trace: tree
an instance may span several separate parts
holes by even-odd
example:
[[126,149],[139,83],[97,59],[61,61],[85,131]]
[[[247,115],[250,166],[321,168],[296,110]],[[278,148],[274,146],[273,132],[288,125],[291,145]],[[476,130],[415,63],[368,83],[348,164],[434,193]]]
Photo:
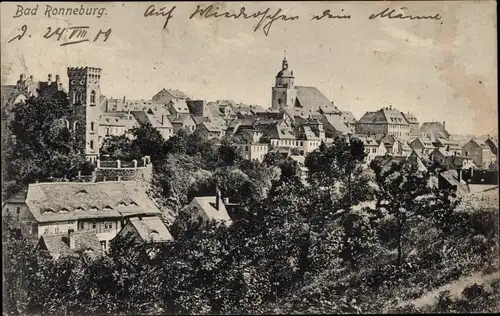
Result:
[[331,147],[328,147],[323,141],[318,150],[311,153],[306,157],[305,165],[308,169],[308,179],[311,184],[317,187],[335,188],[334,186],[340,184],[340,190],[343,196],[342,200],[346,207],[348,208],[365,198],[364,193],[366,192],[367,182],[365,178],[361,176],[363,171],[362,164],[365,156],[363,143],[357,139],[353,139],[349,142],[342,138],[337,137]]
[[5,157],[7,164],[6,181],[14,181],[17,185],[32,183],[38,180],[43,181],[52,177],[59,178],[75,176],[85,163],[83,149],[79,147],[83,135],[75,134],[69,130],[64,120],[70,112],[69,102],[63,92],[48,96],[42,96],[28,99],[24,104],[17,104],[12,111],[13,118],[9,125],[11,134],[6,146]]
[[431,180],[432,176],[431,172],[415,172],[410,166],[403,164],[394,164],[387,170],[382,169],[378,164],[374,164],[376,179],[379,189],[376,194],[377,196],[376,206],[379,216],[389,216],[395,220],[395,235],[397,251],[397,259],[396,264],[399,268],[403,262],[404,248],[404,239],[408,221],[413,220],[418,220],[425,218],[441,221],[452,213],[459,201],[454,192],[434,186]]
[[117,160],[130,161],[135,159],[139,160],[142,158],[140,150],[137,146],[128,135],[124,134],[119,136],[113,135],[105,139],[101,148],[100,152],[102,156],[107,157],[112,160]]
[[149,123],[141,124],[141,125],[130,130],[130,134],[134,137],[131,143],[131,148],[137,148],[142,156],[150,156],[152,161],[157,161],[164,158],[166,151],[166,142],[160,132],[154,127]]

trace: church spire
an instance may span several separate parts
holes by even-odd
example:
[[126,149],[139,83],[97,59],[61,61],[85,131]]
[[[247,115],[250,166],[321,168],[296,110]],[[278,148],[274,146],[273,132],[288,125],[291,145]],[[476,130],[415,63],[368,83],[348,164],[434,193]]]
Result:
[[284,51],[284,58],[282,64],[282,70],[284,70],[288,69],[288,63],[286,57],[286,48]]

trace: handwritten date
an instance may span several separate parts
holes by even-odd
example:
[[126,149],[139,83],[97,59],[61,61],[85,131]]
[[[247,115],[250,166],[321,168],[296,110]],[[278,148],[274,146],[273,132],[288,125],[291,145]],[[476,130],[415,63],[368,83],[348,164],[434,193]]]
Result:
[[[43,38],[48,39],[54,39],[58,42],[62,42],[59,46],[65,46],[77,44],[92,41],[89,37],[91,32],[89,26],[75,26],[64,28],[58,27],[54,29],[49,26],[43,36]],[[101,29],[97,32],[92,33],[93,37],[92,42],[96,42],[98,39],[102,38],[102,42],[106,42],[112,32],[111,27],[107,30]],[[10,43],[16,40],[20,40],[24,38],[27,33],[28,28],[27,25],[23,25],[20,29],[21,32],[10,40],[7,42]],[[29,34],[28,37],[32,37]]]

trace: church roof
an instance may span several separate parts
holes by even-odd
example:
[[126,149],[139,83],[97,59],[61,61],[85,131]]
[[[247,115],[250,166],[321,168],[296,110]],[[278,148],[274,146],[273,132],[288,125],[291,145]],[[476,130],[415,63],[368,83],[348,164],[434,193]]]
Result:
[[320,109],[327,113],[340,113],[339,109],[334,105],[315,87],[295,86],[295,88],[297,91],[297,101],[302,108],[308,108],[316,110]]

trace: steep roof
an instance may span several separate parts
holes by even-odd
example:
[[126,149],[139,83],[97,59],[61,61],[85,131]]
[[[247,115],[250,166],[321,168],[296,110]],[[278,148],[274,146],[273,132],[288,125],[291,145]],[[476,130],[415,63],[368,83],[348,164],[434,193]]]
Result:
[[352,112],[350,111],[342,111],[341,114],[342,119],[344,123],[356,123],[356,120]]
[[205,128],[210,132],[220,132],[224,129],[222,127],[217,124],[213,124],[215,123],[211,122],[204,121],[199,124],[201,125]]
[[408,123],[399,110],[386,107],[374,112],[366,112],[363,116],[357,123],[364,124],[391,124],[408,125]]
[[414,139],[410,144],[410,145],[416,143],[416,142],[420,142],[420,143],[424,148],[429,149],[433,149],[434,147],[430,139],[424,138],[419,138],[421,137]]
[[267,127],[264,131],[263,133],[263,137],[271,139],[295,139],[297,138],[286,129],[281,129],[278,124],[279,123],[273,123]]
[[407,113],[401,112],[402,115],[406,121],[410,124],[417,124],[419,123],[418,120],[412,113],[408,112]]
[[324,114],[323,116],[326,121],[338,132],[343,134],[344,135],[351,133],[351,130],[344,124],[343,119],[340,115],[332,114]]
[[178,113],[182,113],[189,114],[189,108],[185,100],[181,99],[179,100],[171,100],[170,102],[170,106],[172,106],[175,110]]
[[40,238],[39,245],[41,249],[48,250],[51,255],[56,258],[59,257],[63,257],[76,254],[76,253],[91,252],[91,257],[95,257],[103,254],[100,243],[94,231],[76,231],[72,234],[75,241],[75,249],[70,249],[68,233],[52,234],[42,235]]
[[466,194],[470,192],[469,186],[467,184],[459,182],[459,176],[457,171],[455,170],[449,170],[440,173],[439,176],[447,182],[452,185],[457,187],[457,191],[462,194]]
[[352,138],[356,138],[363,142],[363,145],[366,147],[378,147],[379,145],[379,143],[371,136],[361,135],[357,134],[352,136]]
[[184,124],[190,121],[194,125],[196,125],[196,122],[190,114],[180,114],[178,115],[172,115],[168,116],[169,119],[172,124]]
[[175,98],[182,99],[187,99],[188,97],[185,93],[179,90],[173,89],[166,89],[164,88],[152,97],[154,98],[160,95],[167,93],[173,97]]
[[334,105],[315,87],[295,86],[295,88],[297,91],[297,99],[296,99],[298,103],[301,107],[316,110],[322,109],[326,113],[340,113],[340,110]]
[[425,122],[421,125],[420,130],[420,132],[427,133],[432,138],[448,138],[451,136],[450,135],[446,130],[442,122]]
[[215,208],[217,196],[204,196],[202,197],[194,197],[192,201],[188,205],[184,207],[181,211],[186,211],[191,210],[195,207],[206,215],[206,217],[212,220],[222,221],[227,223],[231,223],[231,219],[228,214],[225,206],[222,199],[220,199],[219,209]]
[[159,217],[153,216],[152,217],[134,218],[130,218],[130,223],[135,229],[141,238],[145,242],[164,242],[173,240],[172,236],[165,225]]
[[127,118],[126,120],[125,116],[109,115],[108,115],[103,115],[100,119],[99,124],[105,126],[116,126],[123,127],[127,125]]
[[155,214],[161,213],[153,202],[147,195],[144,189],[139,186],[137,182],[133,181],[114,181],[112,182],[98,182],[94,183],[82,182],[62,182],[40,183],[30,184],[28,190],[26,202],[32,214],[38,222],[53,222],[94,218],[120,218],[124,216]]
[[[153,127],[158,128],[172,128],[172,125],[170,121],[166,115],[162,118],[160,118],[153,114],[149,113],[146,111],[131,111],[131,113],[140,124],[144,124],[148,123],[152,125]],[[163,122],[162,124],[162,120],[163,118]]]

